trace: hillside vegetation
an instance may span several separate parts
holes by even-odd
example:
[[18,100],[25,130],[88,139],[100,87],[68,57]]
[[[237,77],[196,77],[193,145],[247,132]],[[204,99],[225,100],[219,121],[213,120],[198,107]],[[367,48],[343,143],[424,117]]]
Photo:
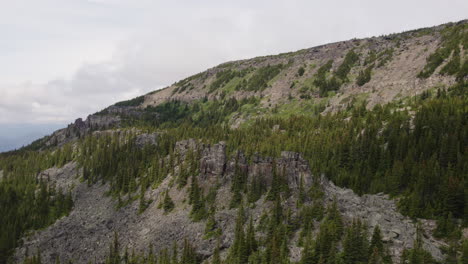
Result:
[[[467,228],[468,224],[468,141],[468,23],[463,22],[376,38],[336,43],[297,52],[227,63],[180,81],[169,87],[128,101],[120,102],[73,124],[18,151],[0,154],[0,204],[5,205],[0,208],[0,263],[16,262],[35,263],[65,262],[190,264],[343,263],[466,263],[468,256]],[[73,230],[88,224],[72,222],[74,217],[86,218],[79,204],[87,190],[100,190],[106,189],[95,198],[96,206],[112,204],[116,217],[96,220],[110,226],[109,231],[94,230],[88,235],[98,240],[94,256],[68,250],[74,247],[87,248],[93,245],[81,245]],[[346,210],[346,202],[336,195],[348,191],[365,197],[380,197],[384,194],[396,204],[394,215],[401,223],[387,223],[385,219],[367,219]],[[146,219],[154,219],[140,242],[128,230],[132,228],[115,220],[123,214],[136,226],[147,224]],[[73,241],[55,248],[43,246],[65,237]],[[331,181],[343,190],[332,194],[324,179]],[[406,234],[397,228],[402,223],[415,234]],[[73,174],[68,175],[63,167],[72,168]],[[71,227],[64,231],[61,225]]]

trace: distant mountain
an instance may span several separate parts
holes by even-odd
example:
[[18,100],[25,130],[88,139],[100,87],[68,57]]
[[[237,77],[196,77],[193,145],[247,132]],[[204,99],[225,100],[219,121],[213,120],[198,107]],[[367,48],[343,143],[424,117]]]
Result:
[[49,135],[56,130],[62,127],[65,124],[2,124],[0,127],[0,152],[8,151],[21,148],[22,147],[28,145],[33,141],[39,138],[44,136]]

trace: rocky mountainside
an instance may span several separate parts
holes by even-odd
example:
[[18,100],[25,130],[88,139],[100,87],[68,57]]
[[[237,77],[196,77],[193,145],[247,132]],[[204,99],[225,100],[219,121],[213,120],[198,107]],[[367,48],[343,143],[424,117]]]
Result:
[[211,263],[215,264],[314,263],[454,263],[468,259],[468,211],[467,207],[468,135],[467,105],[468,69],[468,20],[386,36],[334,43],[289,53],[225,63],[175,83],[168,87],[109,107],[39,140],[18,151],[0,154],[0,202],[5,205],[0,208],[0,263],[141,263],[180,264]]
[[[352,103],[365,101],[368,109],[378,104],[383,104],[417,95],[429,90],[452,86],[456,81],[456,75],[441,72],[452,56],[450,52],[441,59],[428,77],[421,78],[421,73],[427,72],[431,57],[447,45],[446,32],[454,27],[466,28],[467,20],[452,24],[447,24],[432,28],[426,28],[402,33],[364,39],[356,39],[324,45],[294,52],[225,63],[175,83],[168,87],[128,101],[118,103],[96,114],[89,116],[86,121],[78,119],[66,129],[57,131],[45,144],[52,145],[67,141],[94,129],[104,129],[121,125],[122,118],[141,118],[151,108],[172,100],[191,102],[204,99],[210,100],[233,97],[237,99],[256,97],[261,98],[258,108],[251,111],[247,114],[234,115],[229,122],[233,125],[238,125],[247,119],[265,115],[270,110],[277,108],[286,114],[299,114],[303,112],[309,113],[311,108],[317,108],[319,112],[331,112],[346,108]],[[328,84],[320,84],[321,77],[327,78]],[[462,46],[461,56],[466,56],[466,51]],[[326,75],[319,74],[320,69],[326,70]],[[322,68],[330,63],[329,68]]]
[[[175,182],[175,175],[169,175],[158,188],[145,192],[145,198],[154,202],[142,213],[138,214],[138,203],[134,203],[115,211],[117,201],[101,195],[110,187],[102,184],[90,186],[78,180],[82,173],[75,162],[71,162],[60,168],[51,168],[41,173],[62,188],[73,186],[73,198],[76,202],[73,210],[68,217],[62,218],[46,230],[38,232],[26,240],[22,248],[16,251],[18,261],[24,257],[26,248],[33,252],[40,247],[44,263],[53,263],[57,257],[73,260],[77,263],[87,263],[96,259],[103,259],[108,253],[108,245],[112,243],[114,230],[121,235],[121,243],[139,252],[147,249],[147,245],[151,244],[156,248],[163,248],[173,241],[181,241],[187,237],[197,245],[203,258],[210,258],[216,245],[217,238],[204,238],[205,224],[201,222],[193,222],[190,217],[191,208],[186,205],[189,190],[188,186],[182,189],[171,188],[171,182]],[[323,202],[329,204],[336,200],[340,211],[346,221],[351,221],[356,218],[366,220],[372,230],[377,224],[382,228],[383,241],[389,243],[390,253],[398,259],[405,248],[413,247],[416,234],[416,224],[410,218],[402,216],[397,210],[395,203],[384,194],[358,196],[351,190],[338,187],[323,177],[319,181],[320,188],[324,193]],[[177,142],[175,151],[184,157],[189,148],[201,147],[203,153],[200,159],[200,186],[207,191],[217,181],[221,182],[216,196],[216,223],[223,232],[221,240],[221,248],[228,248],[233,242],[235,221],[237,210],[230,208],[229,201],[230,192],[236,167],[235,157],[230,160],[226,157],[226,147],[224,141],[214,145],[197,146],[197,142],[190,140]],[[285,206],[292,209],[292,217],[299,218],[300,212],[296,205],[298,198],[301,178],[305,188],[310,188],[314,182],[307,162],[297,153],[283,151],[278,158],[256,156],[249,165],[242,153],[238,153],[238,166],[248,175],[246,180],[252,184],[255,178],[262,177],[262,183],[268,188],[272,186],[274,165],[285,170],[285,177],[293,195],[283,202]],[[255,225],[259,225],[263,214],[273,206],[273,202],[260,198],[249,211]],[[423,238],[425,248],[438,260],[444,260],[440,247],[446,244],[429,236]],[[167,189],[175,204],[175,210],[168,214],[159,206],[163,201],[163,194]],[[299,261],[301,249],[291,242],[290,248],[292,261]],[[292,237],[299,237],[299,231]]]

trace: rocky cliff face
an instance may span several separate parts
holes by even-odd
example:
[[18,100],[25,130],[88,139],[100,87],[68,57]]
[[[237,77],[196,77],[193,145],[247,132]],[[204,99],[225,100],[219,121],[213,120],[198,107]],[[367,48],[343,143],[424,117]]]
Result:
[[[180,189],[172,184],[178,175],[169,175],[157,189],[147,190],[145,195],[147,200],[153,201],[143,213],[139,214],[137,200],[117,210],[117,200],[104,195],[108,189],[107,184],[95,184],[90,186],[80,180],[82,172],[77,163],[71,162],[60,168],[52,168],[40,173],[41,177],[63,189],[72,188],[75,205],[70,215],[59,220],[55,224],[24,239],[24,245],[16,250],[16,259],[21,260],[27,252],[34,252],[39,247],[44,263],[53,263],[57,256],[64,260],[73,260],[77,263],[87,263],[96,259],[102,259],[108,252],[108,245],[112,242],[114,231],[119,233],[122,246],[139,253],[148,249],[147,245],[152,244],[157,251],[167,247],[174,241],[182,241],[187,238],[197,245],[198,253],[208,260],[212,254],[217,242],[215,238],[204,239],[204,222],[193,222],[189,216],[191,206],[187,204],[188,187]],[[228,209],[231,195],[231,185],[234,174],[240,171],[246,174],[249,182],[259,178],[265,186],[270,186],[274,176],[274,170],[281,173],[293,194],[282,203],[293,211],[293,217],[299,213],[295,204],[301,180],[305,187],[310,187],[315,180],[325,194],[325,205],[336,200],[346,223],[358,218],[368,224],[369,231],[376,225],[380,226],[391,253],[396,258],[400,256],[404,248],[411,247],[415,238],[416,227],[414,222],[398,213],[394,202],[385,195],[365,195],[360,197],[348,189],[339,188],[325,178],[312,175],[308,163],[296,152],[282,152],[280,157],[274,158],[255,155],[251,161],[247,160],[242,152],[237,152],[229,157],[226,153],[226,146],[224,142],[212,145],[205,145],[191,139],[176,143],[175,151],[180,154],[181,162],[185,159],[187,151],[197,149],[201,151],[199,176],[201,188],[207,190],[215,184],[220,183],[215,204],[217,208],[215,219],[222,230],[221,241],[221,248],[227,248],[233,243],[235,221],[237,209]],[[265,195],[247,210],[252,217],[255,225],[259,224],[261,215],[272,208],[272,202],[265,200]],[[437,259],[442,259],[442,253],[438,247],[444,244],[427,235],[424,238],[424,247]],[[175,204],[175,209],[167,215],[159,206],[167,189]],[[297,261],[300,257],[301,249],[292,243],[290,247],[291,259]],[[136,140],[141,142],[141,138],[154,138],[150,135],[145,135]],[[147,144],[153,144],[150,139]]]
[[84,121],[80,118],[76,119],[75,122],[69,125],[65,128],[54,132],[53,134],[42,139],[44,147],[60,146],[64,144],[89,134],[93,131],[114,128],[118,127],[121,121],[121,116],[115,115],[105,114],[107,115],[91,115]]

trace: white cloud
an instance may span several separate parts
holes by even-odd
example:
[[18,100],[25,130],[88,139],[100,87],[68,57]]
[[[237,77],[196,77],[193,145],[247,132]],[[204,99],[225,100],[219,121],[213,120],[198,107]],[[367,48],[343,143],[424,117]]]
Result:
[[468,2],[459,0],[447,1],[377,1],[373,0],[337,1],[282,0],[270,1],[216,1],[212,0],[192,1],[69,0],[15,1],[0,1],[0,123],[68,123],[79,117],[84,117],[120,100],[128,99],[172,83],[182,78],[228,60],[240,59],[295,50],[334,41],[389,33],[463,19],[468,8]]

